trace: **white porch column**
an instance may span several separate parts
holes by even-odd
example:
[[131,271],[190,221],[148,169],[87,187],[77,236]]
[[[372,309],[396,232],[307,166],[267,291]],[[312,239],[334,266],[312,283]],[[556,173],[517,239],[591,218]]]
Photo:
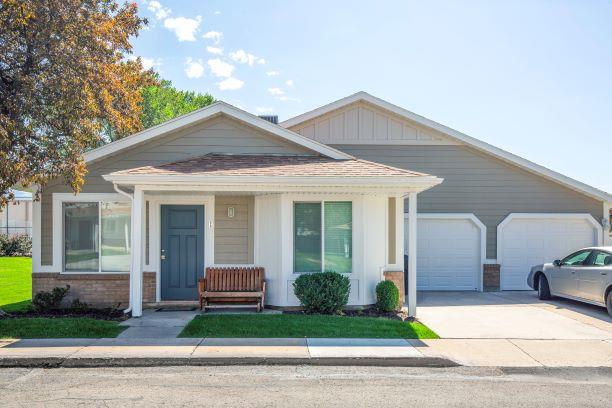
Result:
[[144,208],[144,193],[140,186],[135,186],[133,195],[131,219],[131,234],[132,238],[131,251],[131,262],[130,285],[132,304],[132,316],[139,317],[142,315],[142,232]]
[[602,242],[604,246],[612,246],[612,236],[610,230],[610,213],[612,209],[612,202],[605,202],[603,208],[604,206],[603,216],[604,220],[608,220],[608,223],[604,222],[603,229],[603,238]]
[[410,193],[408,197],[409,199],[408,226],[408,288],[406,289],[408,306],[408,314],[413,317],[416,316],[417,302],[417,268],[417,193]]

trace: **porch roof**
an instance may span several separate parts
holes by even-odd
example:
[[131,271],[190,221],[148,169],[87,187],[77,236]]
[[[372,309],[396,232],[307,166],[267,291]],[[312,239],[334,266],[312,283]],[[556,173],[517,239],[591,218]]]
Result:
[[257,182],[268,184],[281,183],[311,184],[315,183],[341,185],[375,185],[379,184],[390,185],[417,185],[426,188],[439,184],[443,180],[434,176],[359,159],[349,159],[343,160],[320,156],[290,155],[260,155],[211,153],[200,157],[157,165],[138,167],[114,172],[104,176],[106,180],[121,184],[163,182],[193,182],[197,183],[238,182],[246,183]]
[[114,172],[115,175],[140,175],[144,174],[165,175],[184,175],[235,176],[277,176],[352,177],[408,177],[429,176],[426,174],[397,168],[359,159],[339,160],[321,156],[271,155],[241,155],[219,154],[209,154],[200,157],[153,166],[145,166]]

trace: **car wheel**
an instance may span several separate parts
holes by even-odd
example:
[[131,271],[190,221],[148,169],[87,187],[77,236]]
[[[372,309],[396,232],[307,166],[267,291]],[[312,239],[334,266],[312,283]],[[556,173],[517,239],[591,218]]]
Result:
[[606,305],[608,313],[612,318],[612,290],[610,290],[607,295],[606,300]]
[[540,274],[539,278],[538,289],[538,296],[540,300],[550,300],[551,298],[550,290],[547,278],[544,274]]

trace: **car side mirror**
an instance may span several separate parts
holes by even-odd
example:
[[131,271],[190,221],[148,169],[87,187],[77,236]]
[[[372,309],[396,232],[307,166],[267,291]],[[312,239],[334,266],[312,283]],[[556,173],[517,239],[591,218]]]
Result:
[[554,266],[560,267],[562,264],[561,260],[554,260],[553,263]]

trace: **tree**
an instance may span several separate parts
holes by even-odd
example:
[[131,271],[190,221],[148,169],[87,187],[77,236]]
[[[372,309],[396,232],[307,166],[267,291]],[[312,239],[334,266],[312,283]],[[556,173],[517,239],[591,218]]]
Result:
[[113,0],[1,0],[0,5],[0,207],[6,202],[9,188],[18,183],[26,187],[33,184],[44,186],[50,179],[61,177],[76,193],[80,190],[86,170],[82,153],[100,144],[103,126],[107,125],[114,129],[117,138],[141,130],[142,97],[139,91],[144,87],[156,83],[151,71],[144,71],[140,60],[127,60],[132,51],[130,40],[147,21],[138,17],[136,4],[118,4]]
[[161,80],[157,75],[158,84],[143,88],[142,93],[143,100],[142,105],[143,109],[141,118],[142,124],[145,129],[159,124],[181,115],[186,114],[211,104],[215,101],[212,95],[179,90],[173,87],[171,81]]

